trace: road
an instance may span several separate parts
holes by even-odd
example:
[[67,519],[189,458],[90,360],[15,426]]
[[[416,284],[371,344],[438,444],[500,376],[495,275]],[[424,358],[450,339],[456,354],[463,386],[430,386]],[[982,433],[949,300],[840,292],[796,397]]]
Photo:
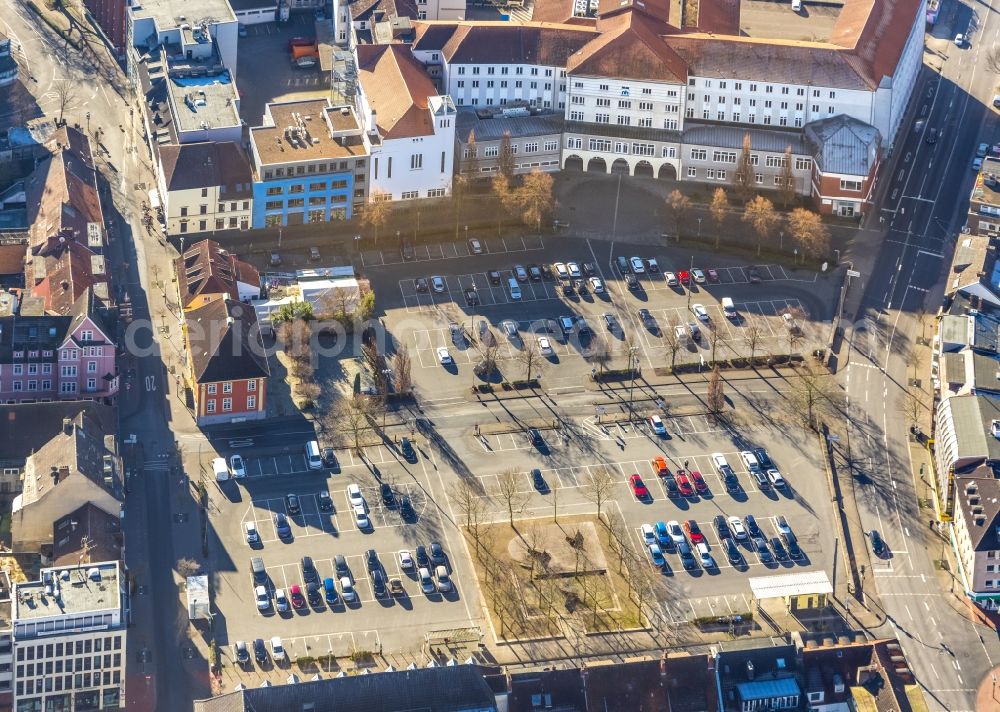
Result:
[[[919,508],[917,496],[926,497],[925,487],[914,482],[902,403],[909,376],[909,355],[919,337],[928,338],[919,317],[938,308],[957,233],[962,226],[974,174],[969,165],[977,143],[995,140],[996,115],[987,107],[994,92],[995,77],[985,68],[987,51],[997,43],[1000,26],[989,2],[980,20],[967,5],[958,4],[946,10],[934,37],[928,36],[927,62],[910,116],[893,151],[893,164],[882,173],[879,210],[869,217],[866,234],[885,236],[876,255],[862,238],[843,258],[862,273],[861,284],[851,285],[846,308],[848,355],[842,371],[848,399],[847,442],[838,444],[851,458],[860,520],[865,531],[879,530],[892,552],[887,561],[872,558],[864,586],[876,585],[888,621],[884,633],[898,636],[932,709],[973,710],[976,685],[1000,658],[1000,646],[995,633],[972,624],[956,610],[957,597],[942,587],[933,561],[942,557],[942,540],[926,526],[933,511]],[[947,39],[978,24],[969,45],[960,49]],[[942,138],[932,145],[924,140],[930,127],[942,130]],[[927,119],[922,130],[912,128],[916,117]],[[859,563],[869,560],[858,549]]]

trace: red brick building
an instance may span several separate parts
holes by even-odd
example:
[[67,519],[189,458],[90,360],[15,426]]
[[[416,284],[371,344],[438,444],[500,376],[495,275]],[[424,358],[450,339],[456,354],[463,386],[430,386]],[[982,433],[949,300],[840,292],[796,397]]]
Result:
[[253,308],[230,299],[218,297],[186,313],[184,330],[188,359],[187,385],[191,390],[196,419],[200,426],[266,418],[266,392],[269,366]]
[[876,128],[845,115],[840,115],[833,118],[812,123],[805,128],[806,137],[813,150],[812,195],[817,211],[822,214],[853,217],[865,214],[871,205],[877,172],[880,166],[881,136]]
[[84,0],[84,5],[110,41],[119,57],[124,56],[127,37],[126,26],[126,10],[127,4],[126,0]]

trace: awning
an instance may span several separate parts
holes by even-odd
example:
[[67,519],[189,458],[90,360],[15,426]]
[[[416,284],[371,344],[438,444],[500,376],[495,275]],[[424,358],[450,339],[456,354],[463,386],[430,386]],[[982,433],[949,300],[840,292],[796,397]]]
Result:
[[759,577],[753,577],[749,579],[751,590],[756,599],[783,598],[807,595],[829,594],[833,593],[833,587],[825,571],[808,572]]

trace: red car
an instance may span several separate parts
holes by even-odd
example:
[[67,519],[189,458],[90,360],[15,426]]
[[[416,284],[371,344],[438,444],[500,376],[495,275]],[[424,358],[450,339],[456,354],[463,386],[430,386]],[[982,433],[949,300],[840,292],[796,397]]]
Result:
[[703,534],[700,530],[696,521],[694,520],[687,520],[684,524],[684,528],[690,539],[693,544],[697,544],[705,541],[705,538]]
[[680,271],[678,275],[680,283],[684,285],[689,285],[691,280],[689,271]]
[[697,471],[690,471],[689,473],[690,477],[694,484],[695,489],[700,493],[704,493],[708,491],[707,483],[701,473]]
[[303,608],[306,602],[301,589],[300,585],[292,585],[290,588],[290,594],[292,605],[295,609]]
[[642,500],[649,498],[649,492],[647,488],[644,484],[639,474],[632,474],[629,479],[629,482],[634,494],[637,499]]
[[688,475],[684,471],[678,470],[675,477],[678,486],[682,496],[689,497],[695,493]]
[[707,269],[706,272],[709,281],[714,282],[719,282],[719,277],[718,272],[714,269]]

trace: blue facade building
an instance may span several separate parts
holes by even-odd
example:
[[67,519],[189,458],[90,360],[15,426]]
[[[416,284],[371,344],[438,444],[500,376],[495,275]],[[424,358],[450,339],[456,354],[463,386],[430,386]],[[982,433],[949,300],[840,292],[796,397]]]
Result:
[[364,204],[367,195],[370,143],[352,107],[334,107],[326,98],[267,105],[263,126],[251,128],[251,150],[254,173],[253,191],[254,201],[252,225],[256,228],[296,225],[351,219],[355,205]]

